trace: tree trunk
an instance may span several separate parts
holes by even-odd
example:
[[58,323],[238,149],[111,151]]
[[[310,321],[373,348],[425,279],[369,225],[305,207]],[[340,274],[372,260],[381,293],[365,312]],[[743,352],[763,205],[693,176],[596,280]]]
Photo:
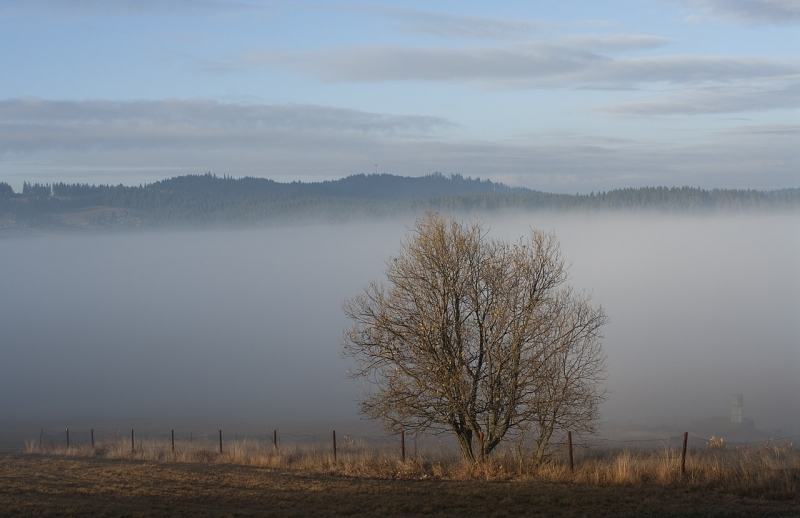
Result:
[[464,459],[474,461],[475,457],[472,448],[472,431],[468,429],[457,429],[454,430],[459,442],[459,444]]

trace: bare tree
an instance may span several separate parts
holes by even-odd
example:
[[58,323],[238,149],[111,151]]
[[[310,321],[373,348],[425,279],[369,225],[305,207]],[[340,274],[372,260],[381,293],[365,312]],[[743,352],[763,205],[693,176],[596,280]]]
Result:
[[360,404],[363,414],[382,420],[389,429],[417,432],[455,433],[465,459],[476,459],[472,440],[477,440],[480,454],[488,455],[509,432],[536,433],[535,459],[541,459],[555,431],[566,429],[591,431],[597,416],[597,405],[605,398],[600,386],[605,374],[600,329],[608,320],[601,306],[591,306],[588,296],[575,293],[567,284],[567,271],[554,234],[535,230],[515,244],[490,239],[479,222],[464,224],[431,213],[419,220],[397,254],[386,262],[386,284],[372,282],[362,293],[344,303],[344,311],[353,324],[343,337],[344,355],[356,361],[352,376],[366,378],[373,384]]

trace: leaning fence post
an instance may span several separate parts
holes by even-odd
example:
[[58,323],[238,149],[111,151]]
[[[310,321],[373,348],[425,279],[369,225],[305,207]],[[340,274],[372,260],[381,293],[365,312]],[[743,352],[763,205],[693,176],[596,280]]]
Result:
[[568,449],[569,457],[570,471],[574,471],[573,450],[572,438],[571,431],[568,431],[567,439],[568,441]]
[[222,444],[222,432],[223,431],[219,430],[219,452],[221,455],[223,451]]
[[70,445],[69,438],[69,430],[70,429],[66,428],[66,445],[68,450]]
[[91,446],[93,449],[95,445],[94,440],[94,432],[93,428],[90,430],[91,434]]
[[277,445],[277,430],[273,430],[273,443],[274,449],[277,453],[278,448]]
[[406,454],[405,449],[405,443],[404,430],[401,430],[401,459],[404,463],[405,461]]
[[334,462],[336,462],[337,458],[336,436],[335,430],[332,432],[333,446],[333,452]]
[[172,450],[174,453],[175,447],[174,430],[175,429],[171,430],[171,444]]
[[685,464],[687,448],[688,432],[684,432],[683,436],[683,440],[681,456],[681,478],[685,477]]
[[134,444],[134,431],[132,428],[131,433],[131,453],[133,454],[135,453]]

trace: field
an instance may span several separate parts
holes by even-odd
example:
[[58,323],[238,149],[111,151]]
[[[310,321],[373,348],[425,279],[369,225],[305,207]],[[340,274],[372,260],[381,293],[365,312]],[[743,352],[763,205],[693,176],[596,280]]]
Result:
[[716,449],[694,451],[687,462],[687,477],[680,478],[676,456],[670,451],[650,452],[620,451],[584,455],[573,473],[560,462],[535,469],[515,467],[512,456],[500,456],[481,466],[463,464],[453,459],[424,457],[401,462],[393,452],[344,447],[335,463],[329,453],[288,447],[278,453],[258,444],[232,442],[223,455],[208,449],[190,449],[179,443],[174,454],[168,442],[150,441],[131,453],[130,444],[120,441],[89,447],[55,448],[40,454],[32,443],[27,451],[0,455],[0,516],[204,516],[601,516],[800,516],[800,452],[796,448]]

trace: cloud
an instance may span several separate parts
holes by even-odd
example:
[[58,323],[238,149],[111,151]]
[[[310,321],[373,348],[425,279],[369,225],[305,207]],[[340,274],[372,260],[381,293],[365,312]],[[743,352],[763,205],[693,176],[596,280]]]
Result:
[[546,77],[567,74],[583,69],[591,62],[606,59],[600,56],[579,50],[542,46],[534,48],[503,49],[491,47],[478,47],[463,49],[438,49],[365,46],[366,47],[333,48],[305,51],[292,51],[256,50],[240,57],[236,63],[247,66],[278,65],[292,69],[299,73],[312,76],[322,81],[337,82],[371,82],[415,80],[435,81],[509,79],[520,79],[539,76]]
[[0,100],[0,177],[48,173],[48,181],[76,181],[74,174],[80,174],[80,181],[137,183],[179,174],[211,171],[237,175],[344,175],[364,171],[358,167],[375,164],[376,150],[387,143],[429,139],[453,124],[437,117],[391,115],[311,105],[224,104],[208,100],[172,100],[122,102],[101,100],[83,101],[50,101],[31,99]]
[[255,136],[272,131],[285,131],[313,133],[331,132],[369,134],[426,136],[449,126],[450,122],[440,118],[421,116],[399,116],[311,105],[227,104],[209,100],[169,100],[123,102],[100,100],[78,101],[51,101],[35,99],[12,99],[0,101],[0,133],[4,135],[0,149],[13,150],[27,134],[41,145],[71,142],[81,135],[88,139],[110,141],[117,137],[125,139],[162,135],[176,138],[182,135],[219,138],[223,142],[250,134]]
[[382,46],[335,48],[297,51],[254,50],[233,60],[229,65],[238,67],[261,66],[280,66],[325,82],[451,81],[475,81],[485,86],[510,88],[608,86],[625,88],[644,83],[693,84],[785,77],[800,74],[800,66],[793,62],[751,57],[693,56],[684,55],[625,58],[615,58],[571,47],[539,44],[506,48],[490,47],[477,47],[457,49],[406,48]]
[[441,119],[378,114],[318,106],[227,104],[204,100],[119,101],[82,101],[0,100],[0,174],[9,181],[75,181],[140,183],[178,174],[212,171],[219,174],[265,176],[283,180],[331,178],[372,171],[377,162],[381,172],[416,176],[436,171],[499,179],[543,190],[569,192],[649,185],[701,185],[705,187],[747,187],[770,188],[796,186],[798,165],[797,136],[800,126],[764,127],[743,127],[686,144],[601,138],[580,133],[545,133],[507,141],[453,140],[444,131],[450,123]]
[[796,0],[677,0],[684,4],[708,14],[747,24],[765,23],[774,24],[791,24],[800,23],[800,3]]
[[[739,138],[797,138],[800,134],[800,124],[768,124],[764,125],[756,125],[735,127],[720,131],[719,134],[726,137]],[[797,151],[796,156],[800,155]]]
[[397,23],[399,29],[406,32],[428,34],[444,37],[471,39],[517,39],[529,37],[539,25],[534,22],[478,16],[469,16],[398,7],[310,2],[298,2],[230,0],[82,0],[73,2],[61,0],[28,0],[14,2],[0,10],[0,16],[52,15],[101,16],[196,14],[284,9],[289,10],[295,9],[304,10],[365,14],[369,16],[387,18]]
[[218,0],[84,0],[78,1],[48,0],[26,0],[11,3],[0,10],[0,17],[11,17],[35,15],[42,15],[105,16],[160,14],[162,15],[231,12],[258,9],[263,7],[251,2]]
[[675,93],[661,94],[646,100],[620,103],[598,107],[596,110],[613,116],[624,117],[644,117],[668,115],[698,115],[791,109],[800,108],[800,84],[795,84],[788,87],[779,89],[727,88],[709,88],[688,90]]
[[565,37],[560,40],[564,45],[579,48],[585,50],[596,52],[604,51],[609,52],[631,50],[647,50],[660,47],[674,41],[673,39],[664,37],[648,35],[620,34],[584,34],[580,35],[574,35]]
[[405,8],[368,6],[360,6],[354,9],[367,14],[387,17],[398,22],[401,30],[413,33],[429,34],[442,37],[469,39],[519,39],[532,37],[539,25],[533,22],[494,18],[479,16],[469,16],[449,14]]

